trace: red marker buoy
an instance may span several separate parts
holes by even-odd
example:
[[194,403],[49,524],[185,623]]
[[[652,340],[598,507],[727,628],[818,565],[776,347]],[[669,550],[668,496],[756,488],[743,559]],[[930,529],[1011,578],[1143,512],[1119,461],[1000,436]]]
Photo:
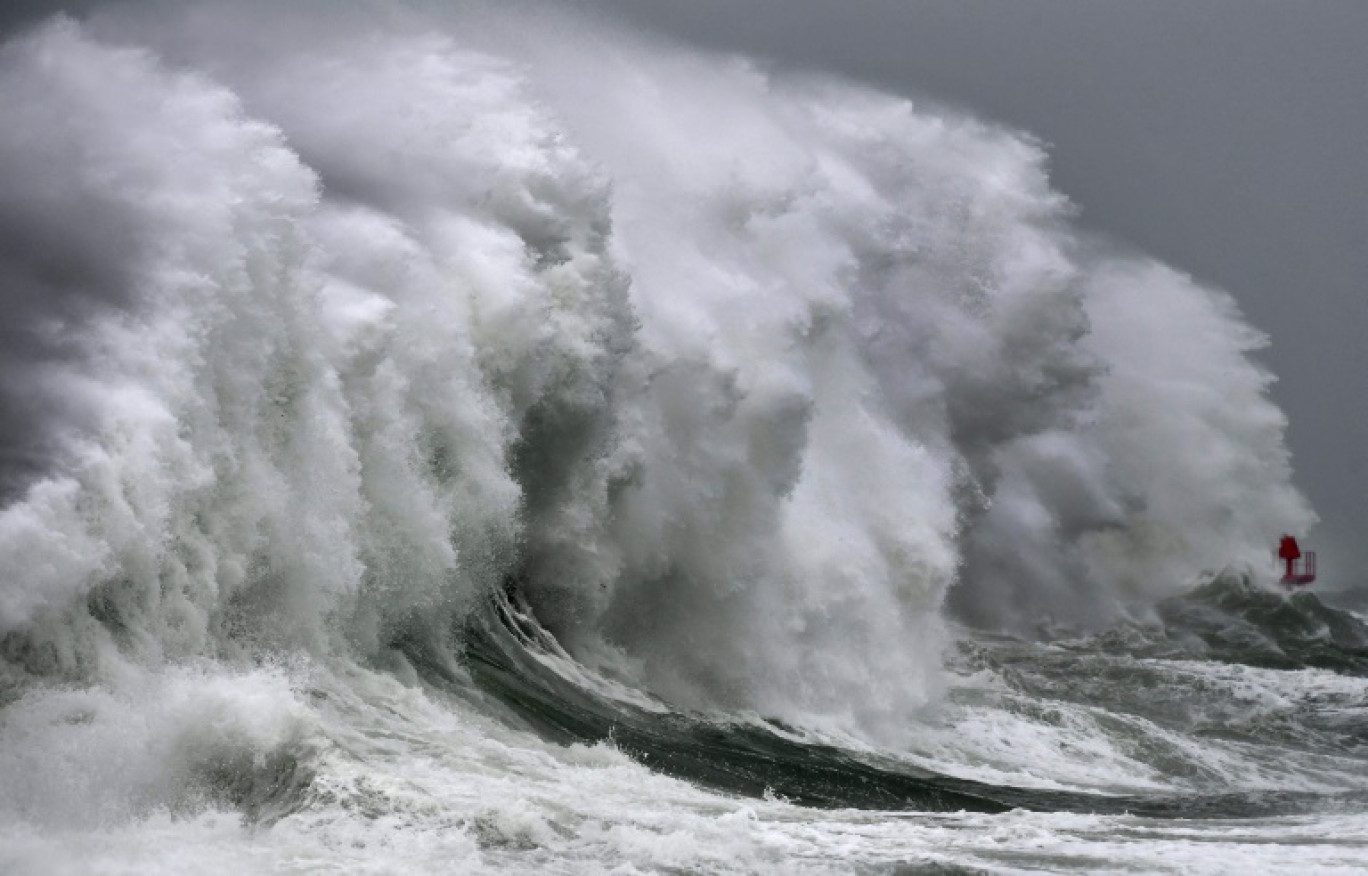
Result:
[[1316,579],[1316,552],[1302,552],[1294,536],[1284,534],[1281,538],[1278,553],[1279,558],[1285,562],[1285,572],[1281,583],[1290,587],[1300,586],[1310,583]]

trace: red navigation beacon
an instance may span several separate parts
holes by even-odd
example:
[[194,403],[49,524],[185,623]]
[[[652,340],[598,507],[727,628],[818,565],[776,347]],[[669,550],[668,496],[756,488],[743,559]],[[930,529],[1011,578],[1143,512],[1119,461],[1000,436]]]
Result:
[[1288,587],[1296,587],[1311,583],[1316,577],[1316,552],[1302,552],[1294,536],[1284,534],[1281,538],[1277,556],[1285,563],[1285,571],[1281,582]]

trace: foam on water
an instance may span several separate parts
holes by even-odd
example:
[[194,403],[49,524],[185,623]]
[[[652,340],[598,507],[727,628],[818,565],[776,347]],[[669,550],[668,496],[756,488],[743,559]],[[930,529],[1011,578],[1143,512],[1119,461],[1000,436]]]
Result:
[[[583,872],[678,869],[724,872],[847,872],[852,868],[934,863],[999,871],[1062,867],[1146,871],[1181,861],[1185,871],[1222,872],[1235,860],[1283,872],[1332,872],[1352,867],[1368,843],[1362,814],[1336,813],[1256,819],[1157,821],[1149,818],[1020,811],[998,816],[810,810],[775,800],[748,800],[712,793],[655,773],[607,747],[556,746],[499,722],[462,699],[404,686],[387,675],[344,670],[335,675],[316,667],[306,674],[270,673],[215,684],[193,695],[169,682],[161,700],[195,704],[178,719],[183,731],[216,727],[220,739],[235,738],[233,758],[254,751],[258,762],[286,745],[314,777],[307,785],[286,790],[285,818],[245,832],[235,811],[202,805],[169,812],[157,808],[134,820],[116,808],[92,823],[71,822],[54,809],[51,820],[6,821],[0,861],[8,872],[81,872],[93,867],[151,872],[213,872],[343,866],[369,871],[433,869],[479,872]],[[241,721],[205,705],[222,701],[228,688],[259,711],[255,728],[243,733]],[[127,733],[129,723],[84,702],[78,707],[94,713],[74,733]],[[142,754],[134,759],[155,773],[175,768]],[[211,756],[199,742],[203,765],[221,764],[222,754]],[[165,710],[150,696],[153,726]],[[300,704],[308,702],[310,716],[300,719]],[[60,757],[45,762],[60,771]]]
[[[7,868],[151,865],[205,870],[330,862],[360,867],[797,869],[910,861],[1015,866],[983,850],[1019,829],[1067,857],[1098,841],[1099,823],[1046,813],[979,824],[813,814],[779,800],[739,801],[656,774],[608,746],[551,746],[470,679],[462,636],[497,593],[513,593],[542,626],[536,660],[590,694],[643,709],[754,716],[948,773],[1095,791],[1191,788],[1124,740],[1146,734],[1239,788],[1284,782],[1301,766],[1241,785],[1238,748],[1077,705],[1048,708],[1012,693],[976,703],[941,660],[953,637],[944,614],[1009,628],[1056,621],[1100,625],[1184,589],[1203,570],[1262,557],[1269,532],[1306,530],[1315,517],[1291,484],[1281,417],[1248,353],[1263,342],[1225,295],[1144,259],[1098,253],[1069,228],[1070,206],[1048,186],[1043,146],[1023,135],[858,86],[660,45],[542,8],[529,18],[487,9],[129,6],[36,26],[0,51],[0,229],[10,325],[0,369],[5,504],[0,514],[0,771]],[[245,834],[222,814],[237,811],[262,829]],[[994,746],[1005,735],[1031,747],[1025,755]],[[1307,766],[1307,788],[1339,787]]]
[[314,741],[316,778],[306,800],[268,830],[243,831],[236,818],[212,808],[177,816],[155,813],[130,823],[119,819],[92,826],[8,824],[0,860],[8,872],[80,872],[94,867],[161,872],[214,872],[344,866],[367,871],[588,872],[677,869],[723,872],[849,872],[850,868],[941,864],[1006,872],[1036,868],[1153,871],[1179,862],[1190,872],[1222,872],[1241,860],[1270,872],[1331,872],[1353,869],[1368,841],[1361,815],[1331,814],[1233,821],[1191,820],[1165,823],[1143,818],[1022,811],[996,816],[811,811],[773,800],[741,800],[713,794],[659,775],[606,748],[560,748],[496,725],[452,702],[444,703],[380,676],[328,679],[314,674],[312,695],[327,742]]

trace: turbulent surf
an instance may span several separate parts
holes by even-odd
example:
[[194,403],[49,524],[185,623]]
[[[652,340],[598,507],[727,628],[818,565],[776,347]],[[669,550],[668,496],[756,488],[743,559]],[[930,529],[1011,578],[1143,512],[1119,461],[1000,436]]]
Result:
[[1082,235],[1069,202],[1049,188],[1044,148],[1027,135],[849,82],[696,52],[549,9],[126,6],[35,24],[0,47],[0,276],[9,312],[0,359],[0,838],[0,870],[88,871],[816,872],[1094,870],[1346,869],[1368,853],[1368,622],[1311,594],[1277,590],[1266,544],[1316,521],[1295,486],[1268,375],[1248,355],[1264,343],[1225,293]]

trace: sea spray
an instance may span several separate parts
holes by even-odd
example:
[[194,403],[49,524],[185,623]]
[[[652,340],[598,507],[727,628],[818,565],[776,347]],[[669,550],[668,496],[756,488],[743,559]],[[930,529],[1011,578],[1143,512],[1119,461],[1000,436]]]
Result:
[[[1202,569],[1256,553],[1271,530],[1304,530],[1312,514],[1290,485],[1280,415],[1265,398],[1266,377],[1244,356],[1258,341],[1227,300],[1166,269],[1096,256],[1068,230],[1069,206],[1047,186],[1042,146],[1014,133],[849,84],[786,75],[610,35],[575,41],[431,10],[387,21],[331,15],[301,47],[302,14],[255,7],[148,13],[116,7],[88,25],[59,20],[11,41],[4,50],[3,100],[36,120],[5,132],[3,173],[69,180],[38,199],[65,222],[34,225],[44,247],[94,263],[71,294],[105,302],[62,325],[63,355],[42,359],[43,391],[61,401],[32,433],[52,436],[40,475],[3,512],[5,659],[28,674],[107,678],[111,660],[249,659],[291,649],[394,667],[417,658],[459,668],[461,624],[490,595],[512,586],[580,661],[683,706],[760,712],[791,722],[889,738],[938,696],[946,594],[964,616],[1003,626],[1034,623],[1043,610],[1091,622],[1176,591]],[[40,308],[19,316],[36,333],[50,322]]]

